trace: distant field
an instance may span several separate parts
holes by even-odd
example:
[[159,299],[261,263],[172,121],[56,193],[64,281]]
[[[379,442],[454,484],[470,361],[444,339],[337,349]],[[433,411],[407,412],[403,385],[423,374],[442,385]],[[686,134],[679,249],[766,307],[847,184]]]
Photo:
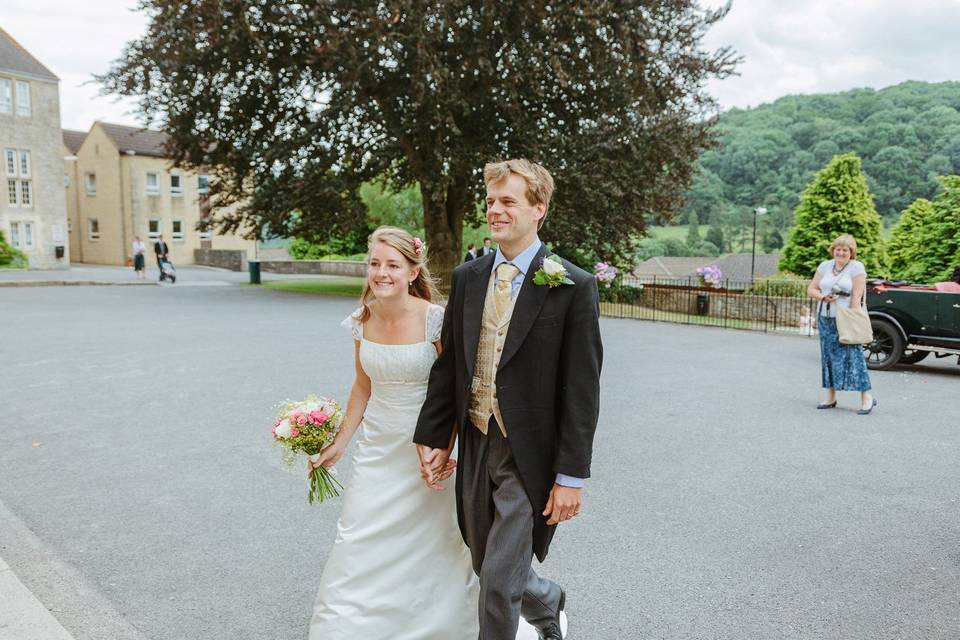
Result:
[[[673,225],[675,226],[657,227],[650,227],[650,237],[661,239],[667,239],[672,238],[685,241],[688,234],[689,225]],[[711,226],[706,224],[701,224],[699,228],[701,238],[705,237]]]

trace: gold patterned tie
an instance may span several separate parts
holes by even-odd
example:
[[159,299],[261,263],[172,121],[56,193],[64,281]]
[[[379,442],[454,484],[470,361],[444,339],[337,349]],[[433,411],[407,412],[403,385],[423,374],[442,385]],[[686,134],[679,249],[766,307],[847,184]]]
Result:
[[510,303],[512,288],[512,280],[521,272],[515,265],[504,262],[497,267],[496,274],[496,281],[494,295],[494,303],[498,322],[502,319]]

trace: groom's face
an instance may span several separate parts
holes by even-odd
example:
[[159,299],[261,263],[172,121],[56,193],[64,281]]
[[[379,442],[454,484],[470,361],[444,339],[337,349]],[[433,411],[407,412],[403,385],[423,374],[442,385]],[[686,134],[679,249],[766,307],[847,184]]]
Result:
[[502,247],[521,250],[532,241],[536,235],[539,221],[545,215],[545,205],[531,203],[527,197],[527,183],[520,175],[510,174],[506,179],[487,185],[486,212],[491,238]]

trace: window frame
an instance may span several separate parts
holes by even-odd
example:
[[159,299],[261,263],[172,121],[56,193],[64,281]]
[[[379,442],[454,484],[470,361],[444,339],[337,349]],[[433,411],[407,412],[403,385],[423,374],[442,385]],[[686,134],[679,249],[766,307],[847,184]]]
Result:
[[[172,197],[183,197],[184,193],[184,182],[182,174],[176,173],[170,173],[170,193]],[[176,178],[179,184],[175,188],[174,183],[174,179]]]
[[9,223],[10,229],[10,234],[9,232],[10,241],[10,245],[16,248],[19,248],[20,242],[20,221],[12,221]]
[[10,78],[0,78],[0,114],[7,114],[12,115],[14,111],[13,82]]
[[32,162],[30,150],[18,149],[16,158],[17,164],[17,168],[19,172],[19,176],[23,178],[32,178]]
[[[145,194],[148,196],[160,196],[160,187],[159,172],[149,172],[145,172]],[[151,187],[150,182],[150,178],[152,175],[155,181],[155,185]]]
[[19,181],[14,178],[7,178],[7,206],[12,207],[19,207]]
[[8,177],[18,177],[18,150],[11,148],[4,148],[4,157],[5,175]]
[[84,182],[85,192],[87,196],[97,196],[97,189],[96,172],[84,172]]
[[[19,117],[30,117],[32,113],[31,89],[29,81],[17,80],[15,89],[16,95],[14,99],[16,114]],[[21,96],[26,96],[25,105],[22,100]]]
[[[28,179],[20,179],[18,185],[19,203],[21,207],[27,207],[32,208],[34,205],[34,200],[33,196],[34,192],[32,188],[32,180]],[[27,194],[26,199],[24,196],[25,192]]]
[[[209,194],[210,190],[210,182],[209,175],[205,174],[200,174],[202,175],[198,175],[197,186],[197,191],[200,196],[205,196]],[[201,185],[204,180],[206,182],[206,186]]]
[[87,218],[87,237],[88,241],[100,241],[100,232],[98,218]]
[[22,240],[21,249],[25,251],[31,251],[35,248],[34,235],[34,221],[21,221],[22,229]]
[[[172,222],[171,236],[171,240],[179,242],[185,241],[185,228],[183,219],[174,219]],[[178,231],[176,230],[179,223],[180,230]]]
[[[147,220],[148,226],[147,235],[148,239],[156,241],[161,234],[161,220],[158,218],[150,218]],[[154,222],[156,225],[156,231],[151,231],[150,227]]]

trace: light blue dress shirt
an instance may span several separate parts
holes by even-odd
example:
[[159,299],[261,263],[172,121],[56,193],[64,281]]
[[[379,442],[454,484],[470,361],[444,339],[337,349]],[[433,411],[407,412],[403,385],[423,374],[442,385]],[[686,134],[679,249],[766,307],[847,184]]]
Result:
[[[524,280],[534,258],[542,245],[541,241],[537,236],[532,243],[512,260],[507,260],[498,247],[495,256],[492,268],[493,273],[501,263],[508,262],[519,269],[519,273],[513,280],[511,284],[511,299],[515,298]],[[556,483],[562,486],[577,488],[585,487],[585,479],[573,477],[557,473]]]

